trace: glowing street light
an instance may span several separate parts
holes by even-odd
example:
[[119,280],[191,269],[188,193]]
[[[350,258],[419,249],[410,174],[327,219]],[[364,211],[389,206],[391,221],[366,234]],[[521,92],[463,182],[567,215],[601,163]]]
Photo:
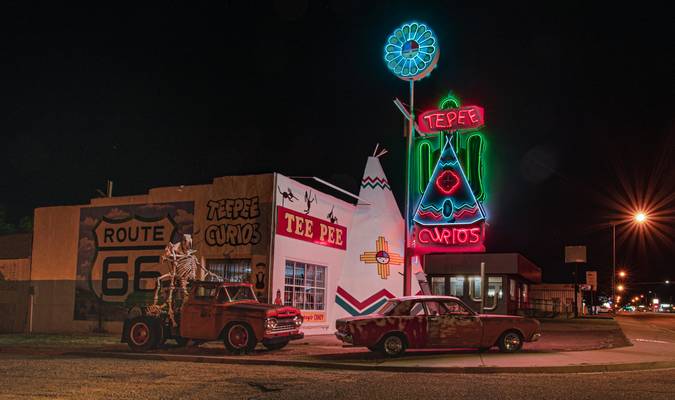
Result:
[[[612,233],[612,269],[613,273],[612,278],[612,295],[614,295],[614,292],[616,276],[616,228],[617,224],[621,224],[626,222],[621,222],[611,221],[610,225]],[[648,218],[647,214],[643,211],[639,211],[633,215],[633,221],[639,225],[646,224]],[[621,271],[619,275],[622,279],[626,275],[625,271]]]
[[639,223],[644,223],[647,219],[647,215],[643,212],[639,212],[634,216],[634,220]]
[[618,292],[622,292],[624,289],[624,285],[620,284],[618,285],[617,285],[616,289]]

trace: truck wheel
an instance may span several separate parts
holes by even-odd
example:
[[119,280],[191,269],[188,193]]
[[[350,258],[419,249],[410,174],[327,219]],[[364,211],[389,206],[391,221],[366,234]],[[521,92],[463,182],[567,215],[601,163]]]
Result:
[[244,354],[252,351],[256,344],[256,339],[253,331],[246,323],[236,322],[226,326],[224,337],[224,345],[229,352],[236,354]]
[[394,333],[386,336],[382,339],[378,345],[378,349],[381,354],[387,357],[397,357],[401,355],[405,352],[406,348],[406,344],[405,340],[402,335]]
[[157,345],[162,341],[161,327],[158,320],[155,318],[143,316],[139,316],[132,319],[129,324],[128,340],[127,343],[132,350],[138,352],[146,351],[157,347]]
[[267,343],[263,342],[263,345],[269,350],[278,350],[284,348],[287,344],[288,346],[289,341],[285,341],[283,342],[271,343]]
[[523,343],[523,337],[519,332],[515,331],[507,331],[502,334],[499,339],[498,344],[501,352],[507,353],[511,353],[519,351],[522,347]]

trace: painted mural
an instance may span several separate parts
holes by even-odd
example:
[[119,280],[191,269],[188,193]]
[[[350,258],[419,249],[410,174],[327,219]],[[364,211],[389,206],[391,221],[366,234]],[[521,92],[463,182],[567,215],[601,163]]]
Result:
[[126,316],[128,308],[136,304],[150,303],[156,286],[156,278],[167,271],[167,266],[161,262],[160,257],[164,248],[168,242],[177,242],[184,234],[193,234],[194,202],[172,202],[155,204],[123,205],[84,208],[80,209],[79,236],[75,295],[74,320],[96,320],[100,319],[108,321],[123,320]]

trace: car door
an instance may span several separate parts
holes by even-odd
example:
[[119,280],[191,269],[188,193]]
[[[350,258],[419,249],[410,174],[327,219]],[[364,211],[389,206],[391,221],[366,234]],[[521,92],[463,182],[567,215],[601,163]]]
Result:
[[390,332],[402,332],[406,335],[409,348],[421,348],[427,346],[426,335],[426,313],[422,301],[409,300],[400,302],[385,319],[384,330],[383,334]]
[[195,289],[193,298],[189,299],[188,303],[183,306],[181,312],[181,336],[188,338],[201,339],[213,339],[213,333],[215,326],[215,318],[213,314],[216,288],[200,286]]
[[482,322],[478,316],[461,303],[453,300],[445,300],[439,301],[425,301],[425,306],[427,309],[427,326],[428,338],[430,347],[459,348],[475,348],[480,347],[482,335]]

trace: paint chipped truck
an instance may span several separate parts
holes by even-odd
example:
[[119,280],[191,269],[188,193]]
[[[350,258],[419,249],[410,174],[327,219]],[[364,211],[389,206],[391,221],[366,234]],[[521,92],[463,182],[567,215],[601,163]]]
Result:
[[196,281],[191,284],[189,295],[175,314],[175,324],[170,322],[167,313],[163,312],[153,315],[146,314],[128,318],[124,322],[122,339],[133,351],[146,351],[162,345],[168,339],[173,339],[182,347],[191,340],[197,344],[209,341],[222,340],[227,350],[234,353],[246,353],[252,351],[258,342],[271,350],[283,348],[292,340],[302,339],[305,335],[299,330],[304,320],[299,310],[292,307],[278,305],[262,304],[257,300],[251,284]]
[[362,346],[390,357],[401,355],[407,348],[415,349],[428,348],[473,348],[485,350],[497,345],[502,352],[515,352],[521,349],[523,342],[530,342],[538,340],[541,334],[539,322],[534,319],[517,316],[477,314],[456,297],[446,296],[425,296],[397,297],[388,301],[375,314],[338,319],[336,323],[336,337],[347,345]]

